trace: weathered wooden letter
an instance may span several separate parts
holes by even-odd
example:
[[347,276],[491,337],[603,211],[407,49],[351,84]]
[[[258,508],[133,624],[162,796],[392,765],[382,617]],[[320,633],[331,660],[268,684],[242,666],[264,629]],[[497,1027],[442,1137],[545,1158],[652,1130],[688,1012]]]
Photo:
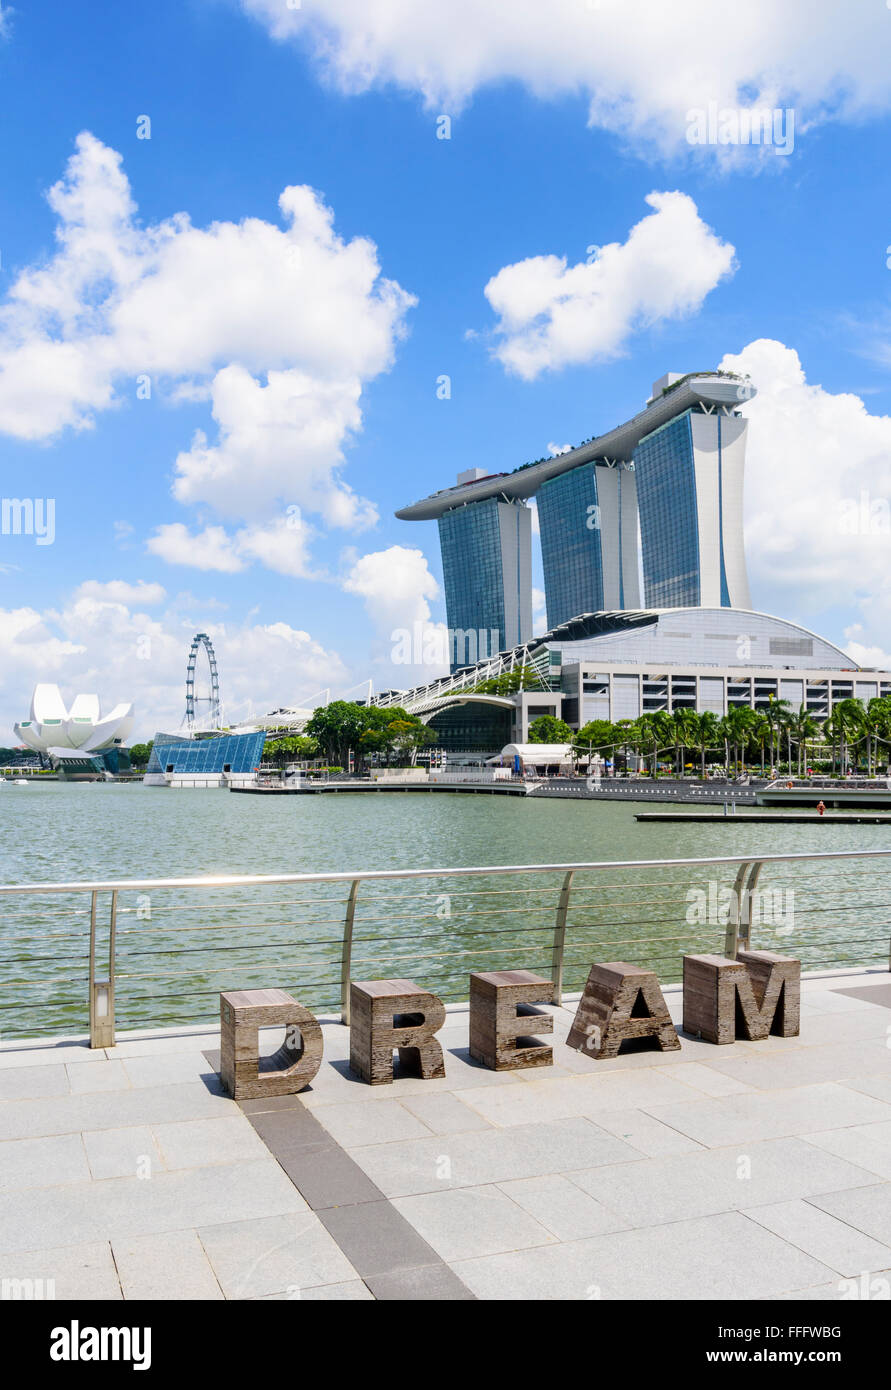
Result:
[[681,1046],[667,1008],[655,973],[624,962],[614,962],[592,967],[567,1040],[567,1046],[588,1052],[595,1059],[615,1058],[623,1041],[647,1037],[654,1038],[660,1050],[677,1050]]
[[445,1007],[439,998],[406,979],[392,979],[379,981],[353,982],[351,986],[350,1068],[371,1085],[392,1083],[393,1077],[393,1051],[398,1050],[401,1062],[416,1068],[424,1079],[446,1076],[442,1050],[434,1035],[445,1021]]
[[[304,1008],[285,991],[276,988],[221,993],[221,1081],[235,1100],[292,1094],[303,1090],[317,1074],[322,1060],[323,1040],[320,1026],[314,1015]],[[284,1024],[286,1040],[273,1057],[259,1059],[259,1028]]]
[[734,1042],[739,1037],[753,1041],[767,1038],[771,1032],[787,1038],[799,1034],[800,962],[795,959],[761,951],[739,951],[737,960],[708,955],[684,957],[683,1027],[686,1032],[700,1035],[704,1040],[722,1045]]
[[553,1020],[550,1015],[525,1006],[553,999],[553,983],[532,972],[520,971],[478,972],[470,974],[469,1035],[469,1053],[491,1070],[505,1070],[552,1065],[554,1051],[529,1033],[553,1033]]

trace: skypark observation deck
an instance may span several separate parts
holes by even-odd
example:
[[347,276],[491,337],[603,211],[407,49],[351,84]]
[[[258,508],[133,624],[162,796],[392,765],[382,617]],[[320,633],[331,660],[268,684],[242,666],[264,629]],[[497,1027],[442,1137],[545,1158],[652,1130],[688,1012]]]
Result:
[[[707,373],[661,378],[644,410],[622,425],[562,454],[508,472],[485,475],[478,468],[459,475],[458,483],[395,513],[402,520],[438,520],[449,629],[497,629],[503,649],[527,641],[532,635],[531,576],[531,516],[526,500],[537,495],[548,624],[551,628],[583,612],[688,606],[750,608],[742,532],[743,479],[747,423],[736,407],[755,393],[749,382],[731,374]],[[639,576],[638,525],[644,590],[642,601]]]
[[403,520],[434,520],[450,509],[491,498],[526,500],[535,495],[544,483],[585,463],[601,463],[605,466],[633,462],[635,449],[642,439],[691,409],[707,414],[730,416],[741,402],[755,396],[756,390],[750,383],[732,374],[704,373],[681,377],[648,401],[645,409],[623,424],[564,453],[536,463],[523,465],[511,472],[496,473],[441,490],[396,512],[396,518]]

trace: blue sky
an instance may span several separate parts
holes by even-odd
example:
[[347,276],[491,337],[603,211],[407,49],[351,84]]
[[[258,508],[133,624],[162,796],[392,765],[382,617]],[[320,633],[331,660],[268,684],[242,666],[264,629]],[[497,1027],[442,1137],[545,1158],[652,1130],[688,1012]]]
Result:
[[[814,26],[815,54],[802,56],[795,31],[756,2],[742,49],[705,74],[691,53],[690,70],[643,81],[626,55],[627,25],[647,19],[657,45],[663,6],[603,1],[592,19],[606,26],[585,64],[577,0],[554,7],[545,43],[524,0],[495,26],[496,4],[456,5],[451,19],[401,0],[289,8],[283,0],[196,0],[131,7],[6,5],[0,51],[0,181],[0,436],[5,496],[55,499],[55,542],[0,534],[0,717],[7,742],[38,678],[137,703],[142,734],[179,721],[187,644],[197,628],[212,631],[231,717],[372,677],[382,687],[418,676],[388,662],[392,627],[444,620],[436,525],[396,522],[393,509],[452,481],[459,468],[505,469],[603,431],[641,407],[655,377],[740,357],[761,392],[751,405],[747,522],[753,606],[804,622],[871,664],[889,659],[888,538],[881,521],[891,487],[889,339],[891,12],[858,0],[836,19],[826,4],[787,6]],[[762,103],[795,109],[795,149],[692,148],[684,136],[684,114],[713,98],[723,107]],[[300,421],[271,408],[268,373],[299,373]],[[541,257],[564,258],[570,273],[547,308],[534,313]],[[59,253],[60,212],[46,192],[66,178],[70,232],[86,206],[76,254]],[[590,246],[631,247],[597,282],[585,280]],[[875,525],[841,528],[838,515],[865,490]],[[578,297],[582,335],[555,329],[554,305]],[[510,349],[530,331],[538,344],[537,369],[521,375]],[[287,187],[308,188],[290,232],[277,200]],[[138,214],[96,216],[105,197],[126,201],[125,178]],[[671,221],[645,201],[652,193],[685,195]],[[511,266],[500,316],[484,289]],[[671,11],[678,24],[709,7],[686,0]],[[251,450],[272,431],[275,443],[265,466]],[[226,410],[230,439],[222,440],[211,410]],[[211,246],[193,232],[228,223]],[[440,115],[450,115],[451,139],[435,138]],[[136,398],[142,371],[151,377],[151,399]],[[641,250],[631,231],[654,216]],[[324,272],[307,271],[307,237]],[[139,117],[151,118],[151,139],[136,138]],[[451,398],[436,397],[440,375],[450,376]],[[228,237],[237,254],[207,258]],[[67,167],[84,132],[79,171]],[[334,227],[317,229],[323,203]],[[699,280],[683,286],[691,258]]]

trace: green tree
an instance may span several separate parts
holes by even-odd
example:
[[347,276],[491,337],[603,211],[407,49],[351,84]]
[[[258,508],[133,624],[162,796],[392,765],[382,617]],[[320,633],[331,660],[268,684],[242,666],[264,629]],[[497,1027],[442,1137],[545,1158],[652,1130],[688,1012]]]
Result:
[[572,730],[566,722],[551,715],[542,715],[531,722],[528,731],[528,742],[532,744],[550,744],[569,743],[573,737]]
[[709,710],[698,714],[693,731],[694,738],[693,745],[700,753],[700,767],[701,777],[705,777],[706,750],[719,746],[719,721],[717,715]]
[[139,743],[135,744],[128,750],[130,758],[131,764],[136,767],[144,767],[148,764],[153,746],[153,740],[146,743]]
[[316,739],[308,736],[295,735],[281,738],[266,743],[264,747],[264,759],[270,760],[280,767],[290,762],[308,760],[316,756],[319,751],[319,745]]
[[797,766],[798,777],[803,776],[806,765],[808,741],[813,740],[820,733],[820,725],[808,712],[806,705],[801,704],[797,713],[793,713],[789,721],[789,728],[792,740],[796,746]]

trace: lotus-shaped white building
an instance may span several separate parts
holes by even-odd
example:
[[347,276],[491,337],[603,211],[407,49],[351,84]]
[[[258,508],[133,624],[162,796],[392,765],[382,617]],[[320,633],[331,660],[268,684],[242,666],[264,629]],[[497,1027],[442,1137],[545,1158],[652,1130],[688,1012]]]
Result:
[[101,714],[99,698],[93,694],[79,694],[68,711],[57,685],[51,684],[37,684],[32,697],[30,719],[14,725],[15,732],[21,742],[40,754],[56,759],[77,750],[83,754],[91,754],[122,745],[133,727],[134,715],[132,703],[119,703],[104,719]]

